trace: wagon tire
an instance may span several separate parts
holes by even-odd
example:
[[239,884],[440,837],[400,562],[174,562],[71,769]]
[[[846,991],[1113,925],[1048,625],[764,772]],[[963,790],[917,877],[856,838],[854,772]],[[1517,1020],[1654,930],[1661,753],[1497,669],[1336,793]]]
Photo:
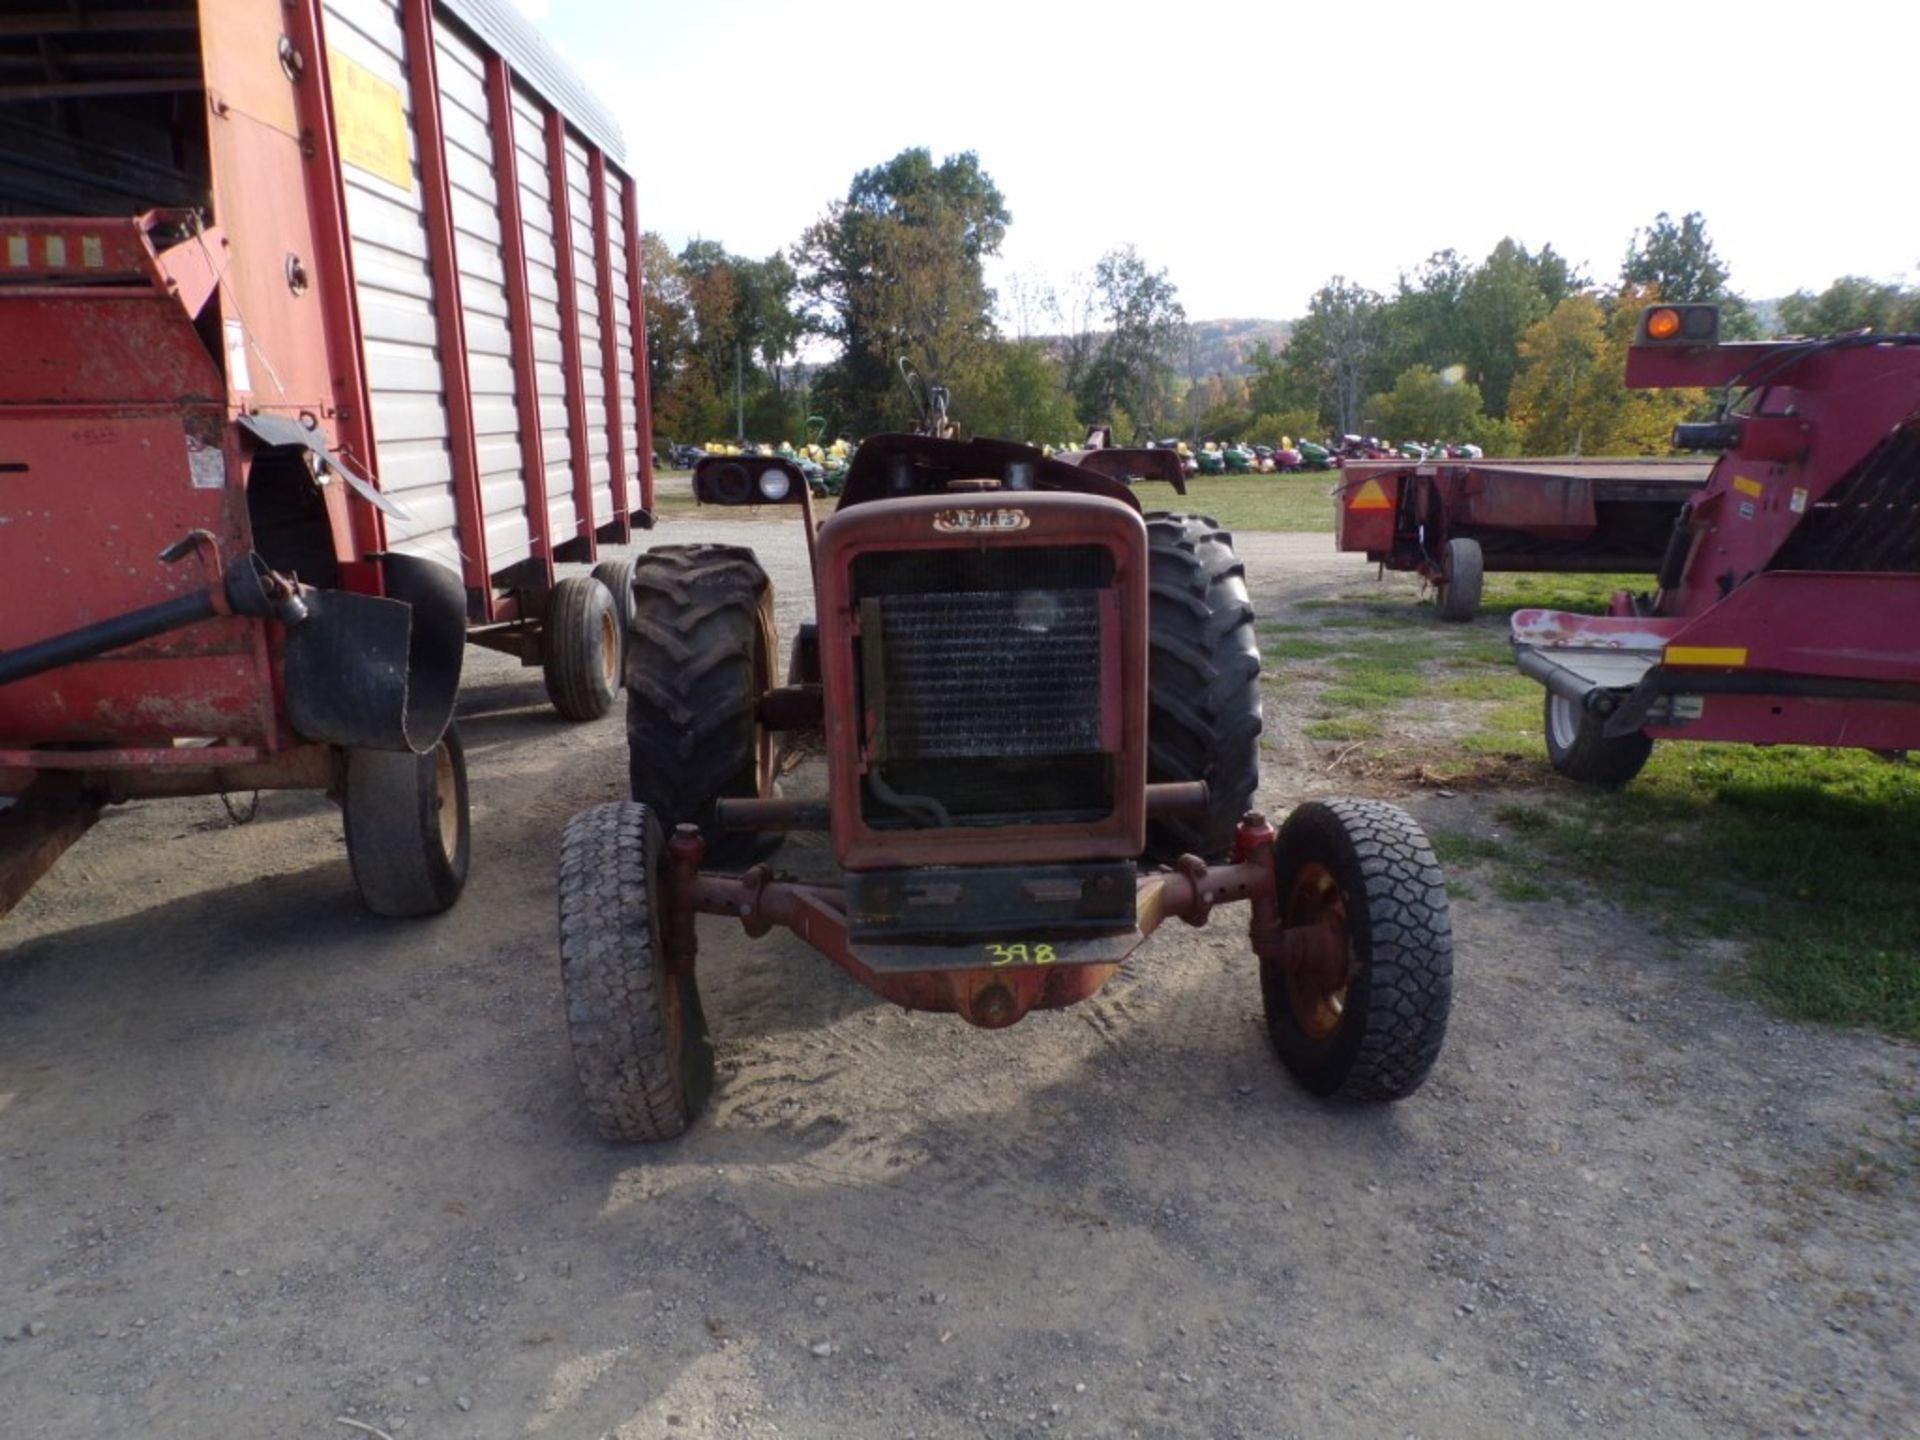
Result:
[[670,973],[662,947],[664,847],[660,824],[643,804],[619,802],[595,806],[572,817],[563,833],[558,892],[562,984],[570,1046],[585,1107],[594,1129],[605,1139],[620,1142],[659,1142],[680,1135],[705,1104],[713,1082],[714,1055],[694,975]]
[[720,833],[715,824],[715,805],[722,798],[763,797],[774,793],[775,761],[772,734],[759,722],[759,701],[773,686],[777,647],[771,584],[752,550],[734,545],[701,544],[656,547],[636,557],[625,665],[630,795],[651,808],[665,829],[689,822],[701,827],[709,861],[719,867],[742,865],[771,852],[779,837]]
[[1484,589],[1484,557],[1479,541],[1463,537],[1449,540],[1443,549],[1441,566],[1442,576],[1437,586],[1438,613],[1442,619],[1463,623],[1472,620],[1478,612]]
[[1605,789],[1621,789],[1639,774],[1650,756],[1654,742],[1641,731],[1610,737],[1604,733],[1605,720],[1572,701],[1548,691],[1543,704],[1543,730],[1549,759],[1555,771],[1567,779]]
[[458,900],[467,877],[471,851],[469,797],[464,747],[451,725],[433,749],[424,754],[358,748],[346,750],[343,795],[344,828],[350,868],[361,899],[374,914],[395,919],[444,913]]
[[1281,956],[1260,961],[1261,986],[1268,1029],[1279,1058],[1299,1084],[1317,1096],[1367,1101],[1398,1101],[1420,1088],[1444,1042],[1452,1000],[1452,934],[1444,876],[1425,834],[1405,811],[1381,801],[1344,799],[1303,805],[1288,816],[1274,845],[1278,905],[1288,931],[1302,930]]
[[592,569],[592,577],[602,583],[613,597],[618,630],[624,656],[624,639],[632,614],[632,579],[634,567],[633,557],[604,560]]
[[1148,863],[1166,863],[1188,852],[1215,861],[1230,852],[1236,826],[1251,805],[1258,782],[1258,746],[1262,723],[1259,651],[1243,565],[1233,547],[1232,535],[1210,517],[1157,513],[1147,515],[1149,575],[1148,782],[1206,782],[1209,805],[1203,818],[1156,819],[1148,823],[1144,857]]
[[550,700],[564,719],[589,722],[608,714],[618,693],[622,646],[616,602],[605,584],[593,576],[574,576],[561,580],[551,592],[542,629],[544,683]]

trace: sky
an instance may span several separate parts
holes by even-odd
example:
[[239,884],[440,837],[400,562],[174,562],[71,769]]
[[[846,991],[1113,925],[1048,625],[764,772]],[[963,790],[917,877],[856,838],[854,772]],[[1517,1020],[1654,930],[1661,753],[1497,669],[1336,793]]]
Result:
[[915,145],[942,155],[971,149],[1002,191],[1013,220],[990,276],[1006,302],[1014,277],[1067,289],[1107,250],[1130,243],[1175,282],[1190,318],[1294,318],[1335,274],[1383,292],[1432,252],[1450,247],[1476,261],[1509,234],[1534,250],[1549,243],[1600,282],[1614,279],[1633,233],[1660,212],[1701,211],[1736,291],[1768,299],[1848,274],[1920,282],[1920,183],[1914,182],[1911,62],[1920,45],[1920,5],[1911,0],[1721,3],[1693,0],[1534,0],[1530,3],[1250,3],[1006,0],[929,4],[826,0],[514,0],[620,118],[644,224],[676,248],[697,235],[753,257],[789,246],[863,170]]

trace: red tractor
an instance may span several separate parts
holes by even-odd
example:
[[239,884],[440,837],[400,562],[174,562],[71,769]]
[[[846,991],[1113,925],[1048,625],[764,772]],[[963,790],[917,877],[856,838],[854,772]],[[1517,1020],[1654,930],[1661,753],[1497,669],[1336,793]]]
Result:
[[1728,394],[1716,420],[1677,427],[1676,447],[1720,453],[1707,482],[1682,507],[1652,596],[1616,595],[1605,618],[1521,609],[1511,619],[1519,669],[1544,683],[1546,740],[1552,765],[1569,778],[1613,788],[1637,775],[1657,738],[1847,747],[1897,752],[1920,749],[1920,335],[1853,334],[1814,340],[1719,345],[1717,311],[1711,305],[1664,305],[1644,311],[1627,366],[1627,384],[1641,388],[1723,386]]
[[[770,583],[751,550],[725,545],[658,546],[637,561],[625,658],[632,801],[593,806],[568,823],[559,875],[560,952],[571,1044],[589,1115],[606,1138],[653,1141],[680,1134],[704,1102],[714,1060],[696,980],[696,915],[732,916],[754,937],[784,925],[886,1000],[993,1028],[1092,996],[1163,921],[1204,924],[1215,905],[1248,903],[1268,1026],[1282,1062],[1311,1093],[1393,1101],[1418,1088],[1440,1052],[1451,1001],[1452,939],[1444,879],[1424,833],[1400,808],[1368,799],[1302,804],[1277,832],[1253,810],[1262,719],[1254,612],[1230,535],[1204,516],[1142,512],[1129,479],[1182,480],[1171,452],[1096,449],[1054,458],[1017,444],[896,434],[863,442],[835,512],[816,530],[809,490],[793,465],[775,457],[707,459],[693,477],[703,504],[794,504],[812,556],[818,622],[801,627],[780,685]],[[828,794],[814,801],[774,795],[776,734],[823,733]],[[796,880],[765,862],[781,835],[828,831],[836,872],[829,884]]]

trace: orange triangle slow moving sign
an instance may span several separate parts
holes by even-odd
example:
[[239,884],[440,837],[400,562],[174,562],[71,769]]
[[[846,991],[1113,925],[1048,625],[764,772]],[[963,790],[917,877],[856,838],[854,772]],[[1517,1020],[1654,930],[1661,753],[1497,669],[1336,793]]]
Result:
[[1352,494],[1347,503],[1348,511],[1369,511],[1390,510],[1393,505],[1376,479],[1367,478]]

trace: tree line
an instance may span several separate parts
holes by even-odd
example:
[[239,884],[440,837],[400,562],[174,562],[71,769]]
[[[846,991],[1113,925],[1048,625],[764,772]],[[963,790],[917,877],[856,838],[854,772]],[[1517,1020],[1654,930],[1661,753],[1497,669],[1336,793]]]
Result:
[[[1012,219],[1002,194],[971,151],[941,159],[917,147],[864,171],[790,247],[759,260],[730,254],[718,241],[693,240],[676,255],[653,233],[642,238],[648,293],[647,349],[656,439],[796,438],[815,414],[835,433],[858,436],[910,426],[927,387],[944,386],[966,432],[1038,443],[1077,437],[1088,424],[1110,424],[1123,441],[1146,433],[1276,444],[1286,437],[1352,434],[1479,443],[1489,454],[1664,454],[1671,427],[1703,404],[1696,392],[1627,391],[1623,363],[1640,311],[1656,300],[1719,303],[1724,337],[1920,329],[1920,291],[1852,276],[1759,307],[1735,291],[1700,214],[1662,215],[1632,234],[1618,274],[1598,281],[1554,251],[1504,239],[1477,263],[1449,248],[1426,258],[1384,295],[1336,276],[1314,293],[1284,347],[1257,346],[1247,376],[1204,372],[1175,282],[1126,244],[1110,250],[1061,289],[1015,276],[1001,296],[986,283],[984,261],[998,253]],[[835,357],[817,369],[795,363],[802,345],[817,337],[833,344]]]

